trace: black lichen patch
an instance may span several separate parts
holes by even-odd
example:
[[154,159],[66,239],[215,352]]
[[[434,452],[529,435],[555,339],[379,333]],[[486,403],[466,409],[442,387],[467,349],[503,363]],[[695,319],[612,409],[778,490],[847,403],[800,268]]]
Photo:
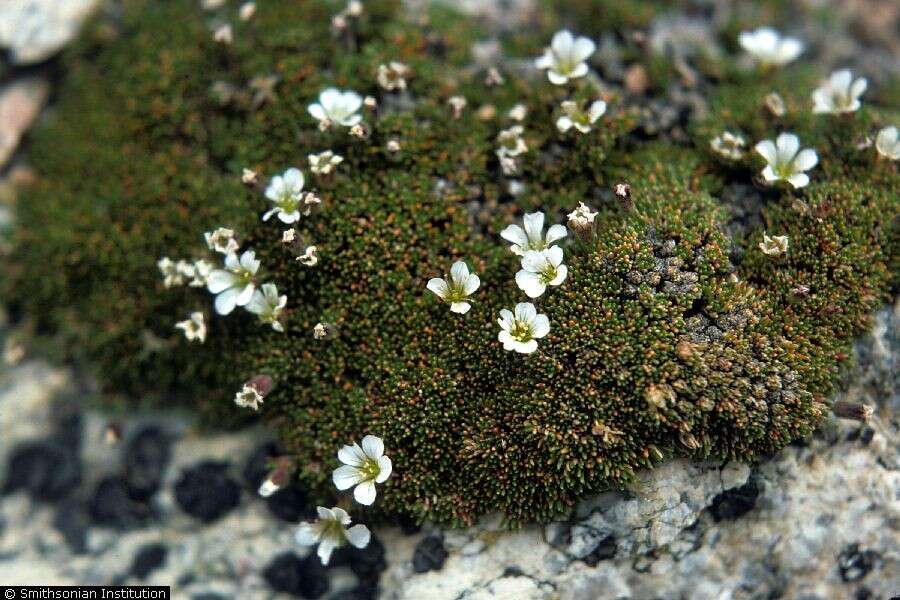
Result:
[[212,461],[204,461],[184,470],[174,485],[175,499],[184,512],[204,522],[213,522],[223,517],[239,505],[241,496],[240,485],[228,474],[228,464]]
[[131,498],[130,490],[124,478],[120,476],[109,476],[98,482],[88,502],[88,511],[93,521],[100,525],[126,530],[145,526],[153,517],[155,513],[147,503]]
[[448,554],[444,546],[441,536],[431,535],[423,538],[416,546],[412,559],[413,569],[418,573],[422,573],[433,570],[440,570],[443,566]]
[[837,566],[842,581],[846,583],[855,582],[863,579],[872,571],[880,567],[883,559],[879,553],[873,550],[866,550],[860,547],[858,543],[852,543],[845,547],[837,557]]
[[755,506],[760,493],[757,483],[752,477],[747,483],[739,487],[723,491],[714,498],[709,509],[715,521],[734,520],[750,512]]
[[148,544],[138,549],[133,558],[129,572],[131,576],[139,580],[144,580],[154,571],[164,566],[168,555],[168,548],[162,544]]
[[35,500],[50,501],[59,500],[73,491],[81,483],[81,463],[78,454],[54,441],[50,440],[24,443],[13,449],[8,460],[6,480],[3,487],[3,493],[9,493],[20,490],[25,491]]
[[284,553],[274,558],[263,571],[263,577],[273,590],[297,597],[312,599],[320,598],[329,591],[329,581],[326,569],[321,564],[317,556],[312,554],[302,559],[291,553]]
[[170,439],[159,427],[149,426],[136,431],[123,448],[124,477],[129,490],[129,496],[136,500],[146,500],[153,496],[160,488],[165,471],[170,459]]

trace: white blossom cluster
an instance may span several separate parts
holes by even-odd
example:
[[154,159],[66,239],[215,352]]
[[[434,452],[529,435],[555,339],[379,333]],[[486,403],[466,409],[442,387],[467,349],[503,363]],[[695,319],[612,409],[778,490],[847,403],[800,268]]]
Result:
[[[358,443],[343,446],[338,452],[338,460],[343,464],[333,471],[332,480],[338,490],[343,491],[352,488],[354,498],[360,505],[371,506],[376,498],[376,484],[385,483],[392,473],[392,462],[385,454],[384,441],[373,435],[367,435]],[[318,518],[315,522],[304,522],[299,525],[295,534],[295,539],[298,544],[304,546],[318,545],[317,553],[323,565],[327,565],[334,550],[348,543],[358,548],[366,548],[372,535],[366,525],[360,524],[349,527],[352,521],[347,511],[337,506],[330,509],[321,506],[317,508]]]

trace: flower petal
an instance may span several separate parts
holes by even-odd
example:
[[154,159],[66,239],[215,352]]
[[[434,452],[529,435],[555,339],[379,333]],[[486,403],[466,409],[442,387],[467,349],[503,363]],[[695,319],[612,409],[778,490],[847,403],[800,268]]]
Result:
[[228,288],[217,295],[215,301],[215,308],[217,313],[221,315],[228,315],[234,310],[239,293],[239,290],[235,288]]
[[449,291],[449,287],[447,283],[444,279],[440,278],[433,278],[428,281],[426,287],[427,289],[442,298],[446,298]]
[[327,565],[329,562],[333,551],[336,547],[335,543],[327,539],[323,539],[319,544],[317,551],[317,555],[319,556],[320,560],[323,565]]
[[451,302],[450,311],[459,314],[465,314],[471,309],[471,304],[467,302],[456,302],[452,303]]
[[214,294],[217,294],[230,287],[234,284],[237,278],[233,273],[223,270],[214,270],[209,275],[207,279],[207,287],[210,292]]
[[517,320],[527,323],[531,323],[537,314],[535,306],[531,303],[518,303],[515,308],[515,315]]
[[376,477],[375,482],[378,483],[384,483],[388,479],[392,472],[392,462],[388,456],[382,456],[378,459],[379,473]]
[[373,435],[366,435],[363,439],[361,443],[362,448],[367,457],[373,459],[379,459],[384,453],[384,444],[382,439]]
[[344,465],[334,470],[332,479],[334,484],[337,489],[342,491],[361,483],[364,479],[358,468],[350,465]]
[[539,272],[548,265],[547,257],[541,252],[533,250],[530,250],[526,252],[521,261],[522,269],[529,272],[535,273]]
[[763,140],[756,144],[754,148],[770,165],[777,163],[777,150],[775,144],[770,140]]
[[353,445],[345,445],[339,450],[337,455],[339,460],[343,463],[351,466],[360,467],[364,462],[366,457],[362,450],[355,442]]
[[535,338],[541,338],[546,336],[550,330],[550,324],[549,319],[544,313],[536,316],[532,325],[532,336]]
[[792,160],[796,155],[800,145],[799,139],[796,135],[789,133],[781,133],[776,140],[777,153],[779,161],[786,163]]
[[480,286],[480,277],[476,274],[473,273],[469,275],[464,284],[464,291],[466,295],[470,295],[476,291]]
[[798,153],[793,162],[792,166],[795,171],[806,171],[814,167],[818,162],[818,158],[816,153],[814,150],[807,148]]
[[537,350],[538,344],[536,340],[532,339],[527,342],[516,342],[514,349],[517,353],[528,354],[535,352]]
[[512,224],[506,227],[500,234],[502,238],[512,243],[523,247],[528,245],[528,238],[524,230],[520,226]]
[[302,546],[312,546],[319,542],[319,532],[313,524],[306,522],[301,522],[298,526],[295,532],[295,542]]
[[354,497],[357,502],[362,505],[369,506],[374,503],[376,496],[376,490],[374,481],[365,481],[356,486],[354,490]]
[[348,542],[353,546],[360,549],[364,548],[370,543],[371,534],[368,528],[362,524],[357,524],[347,530],[346,534]]
[[544,212],[536,212],[534,213],[525,214],[523,219],[525,232],[529,242],[538,242],[543,243],[543,236]]
[[594,53],[596,46],[592,40],[586,37],[580,37],[575,40],[570,56],[573,61],[578,62],[584,61]]
[[557,246],[553,246],[545,251],[544,250],[547,261],[553,266],[556,267],[562,264],[563,260],[563,251],[561,247]]
[[461,285],[465,282],[469,275],[469,269],[464,261],[457,261],[452,265],[450,274],[453,281],[456,285]]
[[809,182],[809,178],[805,173],[801,173],[790,176],[786,179],[794,188],[801,188],[806,186]]
[[515,277],[516,284],[529,298],[538,298],[545,292],[546,286],[537,274],[524,270],[520,270]]
[[546,244],[551,244],[557,240],[565,238],[567,235],[567,230],[565,226],[561,224],[555,224],[549,228],[547,233],[546,240]]
[[566,265],[559,265],[556,271],[556,275],[549,283],[550,285],[557,286],[561,284],[565,280],[567,276],[567,269]]

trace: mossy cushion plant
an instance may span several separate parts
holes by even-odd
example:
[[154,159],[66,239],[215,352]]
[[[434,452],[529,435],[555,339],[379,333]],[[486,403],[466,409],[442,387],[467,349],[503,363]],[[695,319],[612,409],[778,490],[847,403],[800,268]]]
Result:
[[[530,29],[502,40],[510,55],[491,66],[473,62],[470,49],[484,34],[479,25],[441,9],[409,16],[397,1],[367,1],[359,14],[328,2],[267,0],[251,15],[234,3],[206,12],[193,0],[131,1],[115,19],[100,18],[66,59],[67,73],[56,109],[34,136],[30,154],[39,178],[19,202],[14,252],[3,274],[4,299],[68,356],[93,366],[108,390],[139,400],[186,403],[219,424],[258,415],[277,429],[286,458],[323,504],[342,497],[331,482],[339,448],[368,435],[380,437],[394,468],[378,489],[377,511],[461,525],[500,510],[511,524],[550,520],[589,493],[629,484],[636,471],[674,456],[755,460],[810,432],[830,411],[827,399],[869,314],[896,286],[898,176],[888,133],[870,141],[897,117],[896,86],[866,90],[859,108],[839,98],[832,111],[814,114],[811,93],[825,75],[800,58],[789,63],[748,46],[768,63],[750,71],[739,64],[744,51],[717,56],[716,77],[699,83],[709,102],[708,115],[679,137],[641,133],[635,97],[603,80],[587,41],[534,65],[557,30],[567,26],[594,40],[602,33],[590,24],[547,5]],[[540,212],[557,235],[545,253],[518,256],[510,249],[525,216]],[[753,147],[788,131],[813,152],[763,174],[769,146]],[[444,299],[438,294],[457,260],[476,277]],[[519,302],[535,305],[531,336],[511,312]],[[331,88],[355,91],[346,112],[337,115]],[[203,239],[222,227],[215,239],[239,275],[222,273],[225,257]],[[634,63],[661,61],[641,45],[628,46]],[[736,192],[744,193],[752,214],[734,218]],[[784,111],[765,108],[771,92],[779,92]],[[650,20],[657,5],[648,3],[636,14]]]

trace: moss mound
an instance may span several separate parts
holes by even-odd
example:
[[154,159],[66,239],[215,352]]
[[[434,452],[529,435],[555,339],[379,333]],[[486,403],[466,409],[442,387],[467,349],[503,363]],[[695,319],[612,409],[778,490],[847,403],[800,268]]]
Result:
[[[485,86],[485,68],[473,67],[469,49],[482,34],[478,25],[442,10],[406,17],[398,2],[372,1],[346,34],[333,37],[330,2],[293,2],[268,0],[250,22],[238,21],[236,5],[204,13],[194,0],[132,1],[117,16],[101,18],[65,60],[69,71],[57,110],[35,135],[31,156],[40,177],[19,204],[14,254],[3,274],[4,297],[66,356],[92,364],[108,387],[138,400],[190,403],[218,424],[243,418],[231,397],[250,376],[267,373],[276,383],[260,414],[279,429],[285,450],[296,456],[300,475],[323,501],[334,499],[330,479],[338,447],[371,432],[384,438],[395,471],[378,503],[385,511],[451,523],[466,523],[497,509],[513,523],[551,519],[587,493],[627,484],[636,470],[673,456],[755,459],[809,433],[829,410],[826,400],[870,311],[889,293],[897,248],[898,168],[855,143],[896,114],[896,98],[873,95],[860,112],[845,119],[810,115],[806,100],[819,75],[800,65],[763,79],[749,77],[726,57],[716,59],[707,118],[692,125],[687,139],[641,131],[639,103],[614,86],[602,92],[610,108],[588,135],[556,131],[562,99],[589,100],[599,94],[591,77],[567,88],[549,85],[543,74],[511,63],[500,86]],[[526,300],[513,281],[520,264],[498,233],[526,212],[541,210],[557,224],[582,200],[600,211],[591,241],[566,243],[567,280],[537,302],[552,324],[537,353],[525,356],[505,351],[497,340],[497,312]],[[261,281],[273,281],[289,299],[280,334],[243,311],[217,317],[205,289],[164,288],[155,262],[161,257],[222,260],[208,252],[201,234],[221,226],[232,228],[262,262]],[[811,185],[800,190],[764,189],[750,183],[764,166],[756,154],[727,164],[709,150],[709,140],[725,129],[742,132],[753,143],[789,128],[820,154]],[[322,209],[293,226],[319,250],[320,264],[307,269],[282,245],[280,223],[260,220],[270,203],[240,182],[243,167],[272,176],[299,167],[322,199]],[[320,131],[306,109],[330,85],[376,96],[380,111],[365,113],[372,135],[361,141],[340,130]],[[483,281],[468,315],[455,315],[424,288],[429,278],[444,275],[455,259],[464,259]],[[519,56],[535,57],[556,29],[590,10],[576,2],[564,13],[548,5],[529,28],[503,42]],[[522,190],[511,188],[495,153],[498,131],[515,124],[505,115],[516,103],[524,103],[527,152],[517,159]],[[400,59],[412,69],[408,93],[386,93],[375,84],[378,65]],[[203,345],[187,342],[173,324],[197,309],[206,313],[210,334]],[[329,149],[345,158],[332,179],[310,176],[305,156]],[[757,246],[764,232],[790,236],[790,251],[779,258],[763,254]],[[764,96],[775,89],[784,95],[789,112],[776,119],[762,108]],[[621,26],[623,31],[646,25],[658,6],[644,2]],[[634,61],[651,61],[651,92],[673,74],[633,47]],[[211,31],[217,19],[234,23],[234,43],[215,43]],[[630,183],[634,206],[624,207],[608,191],[617,181]],[[580,34],[596,37],[614,23],[579,20]],[[314,340],[313,327],[323,321],[336,327],[333,339]],[[455,119],[447,100],[458,94],[469,104]]]

